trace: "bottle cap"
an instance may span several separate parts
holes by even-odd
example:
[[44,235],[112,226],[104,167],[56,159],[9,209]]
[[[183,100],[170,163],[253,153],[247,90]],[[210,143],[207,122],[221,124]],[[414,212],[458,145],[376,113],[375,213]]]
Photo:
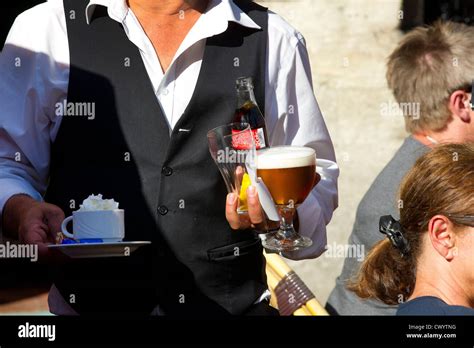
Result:
[[244,88],[248,88],[253,89],[253,81],[252,77],[239,77],[236,81],[236,87],[237,89]]

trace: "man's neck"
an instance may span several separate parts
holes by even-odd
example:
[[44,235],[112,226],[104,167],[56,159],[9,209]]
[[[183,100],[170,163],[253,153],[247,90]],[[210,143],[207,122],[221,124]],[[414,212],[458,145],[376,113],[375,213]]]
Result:
[[197,11],[202,13],[207,6],[208,1],[198,0],[158,0],[160,1],[152,0],[127,0],[128,5],[134,12],[146,14],[149,16],[155,16],[160,17],[173,16],[181,14],[191,10]]
[[159,60],[164,73],[168,70],[178,49],[192,28],[206,9],[209,1],[207,0],[128,0],[128,5],[137,18],[145,33],[151,41]]
[[414,133],[416,134],[412,134],[412,138],[419,142],[420,143],[424,145],[429,147],[433,147],[434,146],[433,142],[429,140],[426,136],[426,135],[419,133]]

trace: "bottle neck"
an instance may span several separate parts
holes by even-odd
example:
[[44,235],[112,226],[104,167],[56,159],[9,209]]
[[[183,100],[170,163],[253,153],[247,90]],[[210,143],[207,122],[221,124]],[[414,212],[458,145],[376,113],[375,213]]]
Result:
[[243,88],[241,89],[237,89],[237,107],[240,108],[250,101],[254,104],[257,105],[257,104],[253,89],[247,88]]

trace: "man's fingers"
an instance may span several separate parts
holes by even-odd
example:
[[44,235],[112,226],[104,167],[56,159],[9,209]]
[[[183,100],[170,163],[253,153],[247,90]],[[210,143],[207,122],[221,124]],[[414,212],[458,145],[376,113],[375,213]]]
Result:
[[248,213],[244,214],[238,214],[237,209],[239,200],[237,195],[233,193],[228,194],[226,204],[226,219],[233,230],[242,229],[246,229],[252,227],[254,227],[259,230],[265,230],[265,218],[259,202],[255,187],[251,185],[247,191],[247,197]]
[[49,231],[48,236],[48,240],[55,243],[56,234],[61,231],[61,225],[65,217],[65,215],[61,208],[54,205],[48,204],[48,205],[45,211],[46,224],[47,224]]
[[48,256],[50,253],[48,248],[48,244],[55,243],[55,238],[56,234],[60,229],[61,224],[64,218],[64,212],[58,207],[54,205],[42,202],[38,202],[31,200],[20,201],[17,208],[18,219],[20,222],[18,226],[18,238],[21,243],[37,245],[41,256]]
[[256,189],[256,187],[252,185],[247,190],[247,200],[249,217],[251,222],[258,230],[265,229],[264,223],[265,221],[265,217],[259,201],[258,195]]
[[236,194],[234,193],[230,193],[227,195],[226,204],[226,218],[231,228],[236,230],[240,228],[240,220],[239,215],[237,212],[238,198]]
[[20,226],[19,231],[19,241],[23,243],[29,243],[42,242],[47,240],[47,232],[48,228],[46,224],[40,220],[33,220],[35,221],[30,221],[25,224]]
[[27,235],[27,242],[30,243],[34,244],[39,243],[44,243],[48,242],[48,227],[44,224],[40,226],[35,226],[30,229]]
[[44,224],[38,223],[40,224],[35,224],[28,226],[26,231],[22,234],[24,237],[22,242],[28,244],[37,245],[38,247],[39,255],[42,256],[46,255],[50,252],[47,247],[47,244],[49,240],[48,226]]

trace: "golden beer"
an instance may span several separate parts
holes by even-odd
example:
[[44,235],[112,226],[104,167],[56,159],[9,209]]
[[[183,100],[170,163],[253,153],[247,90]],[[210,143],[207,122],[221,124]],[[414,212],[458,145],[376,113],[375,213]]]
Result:
[[257,174],[263,181],[269,190],[276,205],[287,205],[292,203],[295,205],[301,204],[309,194],[314,186],[316,178],[316,157],[314,149],[306,147],[281,146],[258,151],[257,164]]

